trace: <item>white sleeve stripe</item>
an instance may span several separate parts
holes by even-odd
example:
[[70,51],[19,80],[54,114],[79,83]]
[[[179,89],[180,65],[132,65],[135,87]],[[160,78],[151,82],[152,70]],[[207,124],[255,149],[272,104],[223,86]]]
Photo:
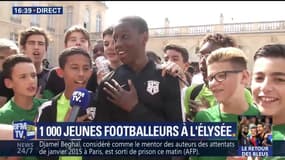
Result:
[[47,107],[52,105],[52,101],[50,100],[51,101],[44,102],[38,109],[38,114],[36,122],[38,122],[40,118],[40,117],[42,114],[43,109],[47,108]]

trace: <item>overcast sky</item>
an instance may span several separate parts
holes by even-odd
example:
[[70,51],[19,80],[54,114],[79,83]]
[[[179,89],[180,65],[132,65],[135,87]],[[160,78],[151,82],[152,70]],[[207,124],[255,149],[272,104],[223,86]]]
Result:
[[164,27],[164,20],[167,16],[170,22],[170,26],[181,26],[194,25],[211,24],[215,24],[219,23],[219,19],[221,12],[224,16],[224,23],[244,22],[263,21],[285,20],[285,1],[265,2],[252,1],[248,2],[245,1],[241,2],[236,1],[222,2],[218,1],[214,2],[209,1],[199,1],[195,2],[191,1],[169,1],[165,2],[161,1],[152,1],[147,2],[141,1],[127,1],[106,1],[106,5],[109,7],[106,13],[106,25],[108,26],[116,23],[117,20],[124,16],[133,15],[140,16],[146,20],[150,28]]

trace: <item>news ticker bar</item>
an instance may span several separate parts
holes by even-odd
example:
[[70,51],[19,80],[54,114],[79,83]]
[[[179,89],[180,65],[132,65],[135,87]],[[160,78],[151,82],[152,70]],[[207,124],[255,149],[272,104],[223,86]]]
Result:
[[[185,123],[181,122],[177,123],[104,123],[93,122],[79,123],[74,122],[52,123],[37,123],[36,125],[32,122],[27,121],[13,122],[14,138],[19,140],[9,141],[0,141],[0,151],[7,156],[24,156],[33,155],[37,156],[46,155],[55,155],[71,156],[75,155],[88,156],[134,156],[165,156],[195,156],[199,155],[212,156],[273,156],[271,155],[285,156],[284,147],[285,149],[285,141],[273,141],[273,146],[238,146],[237,131],[237,123],[206,122],[208,123]],[[215,152],[219,149],[219,153]],[[37,140],[32,140],[36,138],[37,136]]]
[[63,7],[61,6],[46,6],[48,7],[42,6],[15,6],[13,7],[12,8],[12,14],[16,15],[25,14],[63,14]]
[[0,156],[155,156],[199,156],[203,155],[208,156],[232,156],[237,155],[237,151],[238,147],[236,141],[176,141],[170,140],[166,141],[156,140],[135,140],[137,141],[129,140],[61,140],[39,140],[35,141],[34,140],[30,141],[0,141]]
[[227,140],[221,141],[207,140],[209,141],[193,140],[184,141],[180,140],[129,140],[47,140],[17,141],[0,141],[0,156],[247,156],[261,157],[276,156],[285,156],[284,148],[285,144],[285,141],[279,141],[279,143],[274,143],[273,146],[238,146],[237,141],[231,141]]
[[16,122],[13,124],[14,130],[14,139],[32,139],[36,137],[39,139],[104,139],[116,140],[114,139],[123,140],[134,140],[138,139],[143,140],[161,140],[178,139],[209,140],[225,140],[223,139],[232,140],[237,140],[237,124],[235,123],[175,123],[94,123],[89,123],[91,122],[83,123],[38,123],[35,125],[31,122]]

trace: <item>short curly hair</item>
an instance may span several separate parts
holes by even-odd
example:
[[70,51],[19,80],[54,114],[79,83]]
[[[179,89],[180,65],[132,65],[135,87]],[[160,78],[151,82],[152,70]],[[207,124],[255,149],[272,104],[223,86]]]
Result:
[[222,47],[237,47],[236,41],[230,36],[229,36],[225,34],[218,33],[214,33],[212,34],[206,35],[203,39],[202,45],[206,43],[207,42],[213,42],[213,43]]

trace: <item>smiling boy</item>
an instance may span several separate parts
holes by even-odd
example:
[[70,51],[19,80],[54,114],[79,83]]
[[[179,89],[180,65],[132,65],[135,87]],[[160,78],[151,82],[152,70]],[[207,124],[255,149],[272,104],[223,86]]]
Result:
[[[272,131],[273,145],[275,141],[285,141],[285,79],[285,73],[284,69],[285,65],[285,44],[271,44],[269,45],[265,45],[258,49],[254,56],[254,61],[252,81],[251,87],[253,94],[254,99],[257,104],[260,111],[263,115],[270,116],[272,117]],[[267,157],[266,159],[275,159],[273,160],[281,159],[285,159],[285,157]],[[284,148],[278,147],[280,153],[284,153]],[[274,152],[278,152],[277,151],[274,147]]]

